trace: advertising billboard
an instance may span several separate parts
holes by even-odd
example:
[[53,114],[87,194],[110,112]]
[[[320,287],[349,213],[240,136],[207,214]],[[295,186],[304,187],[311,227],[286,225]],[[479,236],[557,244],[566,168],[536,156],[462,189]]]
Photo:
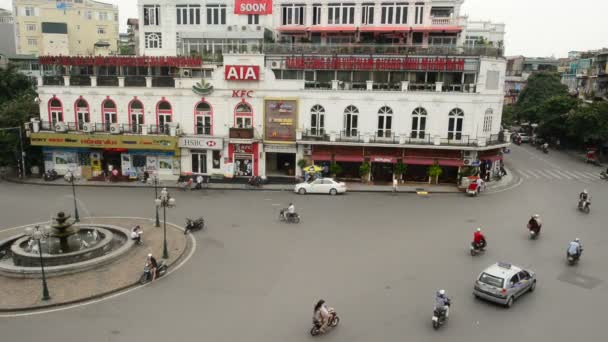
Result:
[[234,13],[238,15],[256,14],[261,15],[268,15],[272,14],[272,0],[235,0]]
[[272,142],[295,142],[296,138],[298,103],[297,99],[264,99],[264,140]]

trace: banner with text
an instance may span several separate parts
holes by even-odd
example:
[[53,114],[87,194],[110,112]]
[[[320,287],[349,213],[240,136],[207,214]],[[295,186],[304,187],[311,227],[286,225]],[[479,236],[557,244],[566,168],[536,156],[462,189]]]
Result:
[[264,115],[265,119],[264,126],[264,137],[265,141],[285,142],[295,142],[296,138],[297,112],[297,100],[269,99],[265,100]]
[[234,12],[235,14],[244,15],[252,14],[263,15],[268,15],[272,14],[272,0],[235,0]]

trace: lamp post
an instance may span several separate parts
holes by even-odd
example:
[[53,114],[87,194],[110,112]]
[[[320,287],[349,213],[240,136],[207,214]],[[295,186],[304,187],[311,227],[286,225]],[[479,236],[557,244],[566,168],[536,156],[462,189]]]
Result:
[[169,257],[167,242],[166,233],[166,208],[170,208],[175,206],[175,199],[171,197],[166,188],[163,188],[160,193],[160,196],[155,199],[155,204],[157,208],[163,207],[163,254],[162,259],[168,259]]
[[48,236],[47,232],[42,231],[38,225],[33,228],[29,228],[29,234],[32,239],[37,242],[40,262],[41,269],[42,275],[42,283],[43,289],[42,300],[46,301],[47,300],[51,299],[48,288],[45,275],[44,264],[42,254],[41,242],[40,241]]
[[[156,206],[155,221],[155,227],[160,227],[159,216],[159,208],[160,207]],[[156,199],[158,199],[158,192],[157,188],[158,184],[158,178],[155,174],[154,179],[155,198]]]
[[74,180],[75,182],[75,177],[73,171],[71,171],[69,172],[70,182],[72,187],[74,203],[74,214],[75,222],[79,222],[79,215],[77,207],[77,201],[75,191],[75,185]]

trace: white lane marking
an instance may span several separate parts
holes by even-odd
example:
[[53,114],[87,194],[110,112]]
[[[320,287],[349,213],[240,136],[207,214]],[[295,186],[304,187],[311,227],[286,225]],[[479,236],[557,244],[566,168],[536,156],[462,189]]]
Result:
[[563,170],[562,172],[571,176],[572,177],[574,178],[572,179],[577,179],[580,177],[570,171]]
[[555,173],[550,170],[543,170],[547,173],[556,178],[561,180],[562,178],[559,174]]
[[569,180],[572,180],[573,178],[560,170],[554,170],[552,171],[560,175]]
[[585,171],[584,173],[589,175],[593,177],[595,179],[601,179],[600,175],[597,173],[596,173]]
[[[152,284],[152,281],[143,285],[140,285],[126,289],[126,290],[93,300],[65,306],[60,306],[55,308],[44,310],[33,311],[14,314],[0,314],[0,318],[20,317],[37,315],[61,311],[85,306],[108,300],[119,296],[142,288]],[[191,258],[195,251],[197,246],[196,240],[192,234],[189,234],[192,244],[192,248],[190,252],[182,262],[168,271],[166,275],[156,280],[156,282],[161,281],[167,277],[170,274],[176,271],[184,265]],[[154,223],[154,219],[135,217],[85,217],[88,218],[127,219],[140,219],[147,220]],[[167,224],[174,226],[181,230],[185,230],[180,226],[167,221]],[[6,229],[8,230],[32,226],[30,225],[23,225],[23,226]],[[47,221],[42,223],[48,223]]]
[[534,171],[538,173],[542,176],[541,177],[548,179],[553,179],[553,177],[549,175],[544,173],[544,172],[540,170],[536,170]]
[[580,178],[581,177],[592,180],[595,179],[590,176],[585,174],[585,173],[578,171],[570,171],[573,173],[578,174],[576,175]]
[[520,170],[514,170],[518,173],[528,179],[532,177],[528,174],[524,172],[526,171]]
[[532,170],[528,170],[526,171],[532,175],[537,179],[541,178],[540,176],[533,171]]

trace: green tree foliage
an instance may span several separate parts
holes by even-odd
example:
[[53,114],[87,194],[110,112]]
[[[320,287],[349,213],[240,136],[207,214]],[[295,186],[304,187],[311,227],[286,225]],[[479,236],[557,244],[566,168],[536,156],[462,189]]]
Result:
[[568,96],[568,92],[567,87],[561,83],[561,78],[558,73],[550,72],[540,72],[532,75],[528,78],[526,86],[519,96],[515,109],[515,115],[521,120],[527,121],[535,123],[540,121],[542,117],[543,103],[553,97],[560,96]]
[[542,136],[563,138],[567,136],[569,128],[568,129],[567,119],[570,113],[577,108],[579,104],[577,99],[566,95],[560,95],[551,97],[539,105],[538,108],[539,119],[538,134]]
[[568,133],[572,140],[582,144],[590,145],[591,144],[600,144],[608,140],[608,102],[602,101],[589,104],[582,104],[575,109],[567,118]]

